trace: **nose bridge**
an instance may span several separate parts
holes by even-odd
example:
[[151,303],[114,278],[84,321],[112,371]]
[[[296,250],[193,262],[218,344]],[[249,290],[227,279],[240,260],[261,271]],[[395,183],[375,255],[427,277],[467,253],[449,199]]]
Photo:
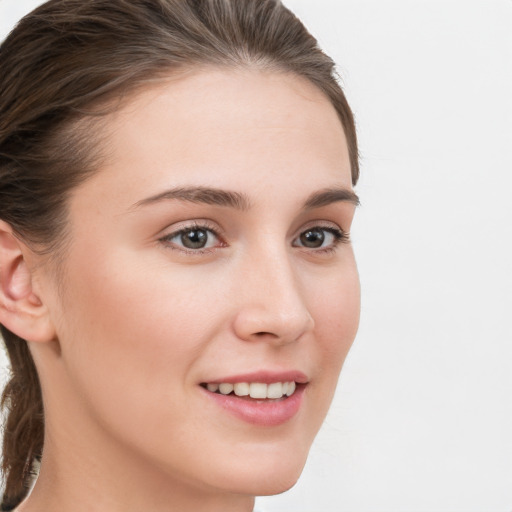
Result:
[[284,245],[267,245],[264,249],[253,254],[244,262],[244,266],[240,281],[240,300],[236,322],[238,335],[246,339],[253,338],[260,338],[265,335],[282,343],[296,340],[313,327],[313,320],[308,309],[306,301],[294,268],[291,256]]

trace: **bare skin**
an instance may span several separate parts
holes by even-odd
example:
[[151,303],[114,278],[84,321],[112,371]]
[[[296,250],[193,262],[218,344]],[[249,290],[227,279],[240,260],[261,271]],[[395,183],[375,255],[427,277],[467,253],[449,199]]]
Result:
[[[360,295],[357,268],[348,236],[355,208],[346,140],[333,106],[313,85],[296,76],[252,70],[233,71],[208,69],[144,89],[108,120],[105,136],[109,156],[107,164],[74,191],[69,204],[69,241],[58,289],[55,272],[12,235],[6,223],[0,224],[3,268],[12,269],[2,274],[2,323],[27,339],[41,377],[46,416],[45,452],[38,482],[18,512],[62,511],[85,512],[178,512],[251,512],[256,495],[279,493],[291,487],[299,477],[311,445],[332,399],[341,367],[357,331]],[[223,408],[205,385],[256,372],[280,375],[292,371],[304,375],[299,406],[291,417],[273,426],[251,422]]]

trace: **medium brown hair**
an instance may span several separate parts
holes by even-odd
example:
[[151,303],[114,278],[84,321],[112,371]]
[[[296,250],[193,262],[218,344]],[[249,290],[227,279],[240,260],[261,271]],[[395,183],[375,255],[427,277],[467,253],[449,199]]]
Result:
[[[306,78],[324,93],[337,111],[347,137],[353,184],[357,181],[359,172],[356,133],[352,114],[337,80],[333,61],[319,49],[316,41],[297,18],[277,0],[50,0],[20,21],[0,48],[0,216],[26,244],[52,257],[59,254],[66,227],[66,204],[69,193],[99,167],[101,145],[94,135],[103,116],[98,115],[98,104],[113,104],[150,80],[168,75],[174,71],[201,66],[252,67],[292,73]],[[44,411],[38,376],[26,342],[1,325],[1,329],[11,366],[11,378],[4,391],[1,404],[8,412],[4,432],[2,469],[6,479],[1,509],[8,510],[18,505],[26,496],[33,480],[37,462],[42,456],[44,433]]]

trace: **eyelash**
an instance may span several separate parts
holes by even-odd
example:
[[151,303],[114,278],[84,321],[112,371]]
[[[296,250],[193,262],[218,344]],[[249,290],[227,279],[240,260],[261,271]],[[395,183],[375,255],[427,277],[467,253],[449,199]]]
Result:
[[[226,243],[222,241],[222,235],[217,228],[205,222],[189,224],[178,230],[161,237],[159,241],[164,244],[169,248],[186,254],[199,255],[210,254],[219,248],[226,247]],[[294,241],[298,240],[301,236],[309,231],[315,231],[315,230],[327,232],[334,237],[333,242],[327,247],[316,249],[294,244],[293,246],[307,250],[311,250],[315,253],[325,254],[335,252],[337,248],[340,244],[345,244],[350,242],[350,238],[349,234],[341,229],[332,226],[318,225],[313,225],[301,231]],[[178,246],[170,240],[195,230],[205,231],[213,234],[222,244],[209,248],[190,249],[183,246]]]
[[[171,242],[171,240],[179,236],[195,230],[206,231],[213,234],[217,239],[222,240],[222,235],[217,228],[204,221],[200,223],[196,222],[185,226],[178,230],[168,234],[160,238],[159,241],[165,244],[169,248],[183,253],[195,255],[210,254],[220,246],[209,248],[192,249],[177,245]],[[224,247],[228,244],[221,242],[220,247]]]
[[294,240],[301,238],[299,237],[309,231],[315,231],[315,230],[327,232],[331,234],[334,238],[332,242],[329,246],[321,248],[316,249],[312,249],[302,246],[294,246],[307,250],[311,250],[315,253],[326,254],[335,252],[340,244],[346,244],[350,242],[350,237],[348,232],[346,232],[339,228],[331,226],[320,225],[314,225],[303,230],[299,234]]

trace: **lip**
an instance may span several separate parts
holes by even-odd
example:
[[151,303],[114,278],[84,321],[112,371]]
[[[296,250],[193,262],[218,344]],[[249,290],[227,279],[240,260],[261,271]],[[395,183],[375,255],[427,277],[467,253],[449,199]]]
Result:
[[263,370],[244,374],[234,375],[211,380],[205,382],[214,384],[227,383],[234,384],[238,382],[259,383],[269,384],[275,382],[285,382],[294,381],[298,384],[306,384],[309,380],[305,374],[297,370],[285,371],[275,371]]
[[262,400],[239,397],[233,394],[225,395],[208,391],[205,387],[199,386],[207,398],[228,413],[247,423],[263,427],[275,427],[290,421],[300,410],[308,380],[307,376],[303,373],[298,371],[274,372],[270,371],[259,371],[250,373],[230,376],[207,381],[214,384],[245,382],[253,383],[257,382],[261,383],[284,382],[295,381],[297,385],[295,392],[290,397],[274,400],[267,399]]

